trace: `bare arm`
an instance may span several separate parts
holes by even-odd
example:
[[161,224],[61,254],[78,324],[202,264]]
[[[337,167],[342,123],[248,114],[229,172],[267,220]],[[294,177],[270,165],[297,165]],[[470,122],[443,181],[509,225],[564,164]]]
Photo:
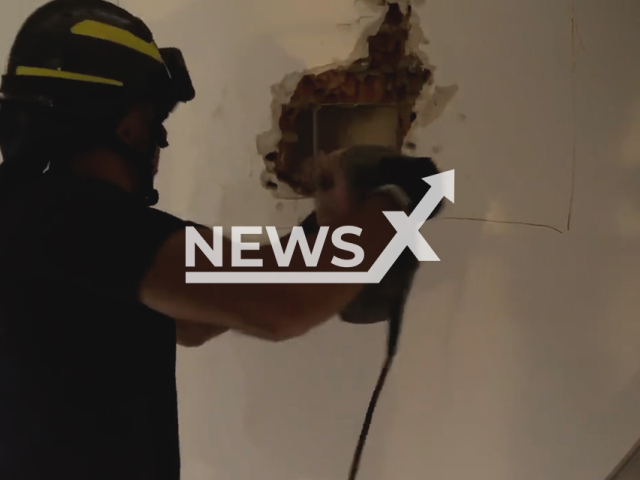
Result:
[[200,347],[212,339],[217,337],[228,331],[228,328],[202,323],[197,323],[185,321],[180,321],[176,320],[176,339],[178,345],[191,348],[196,347]]
[[[185,232],[181,231],[169,238],[158,253],[141,286],[140,299],[145,305],[170,317],[237,330],[253,336],[274,341],[280,341],[299,336],[336,315],[359,293],[363,285],[350,284],[185,284]],[[359,269],[368,270],[393,237],[396,232],[381,212],[398,209],[397,203],[388,195],[378,195],[369,199],[358,213],[340,223],[360,227],[362,234],[358,243],[365,251],[365,258]],[[343,257],[345,253],[334,248],[331,242],[326,242],[316,270],[323,271],[339,270],[330,262],[334,256]],[[278,266],[271,245],[264,245],[258,254],[263,260],[263,271],[287,270]],[[300,271],[306,269],[301,253],[296,250],[288,270]],[[195,264],[198,271],[211,270],[211,265],[203,253],[197,251]],[[218,270],[230,270],[231,241],[225,239],[223,247],[224,266]],[[213,231],[203,228],[198,231],[209,243],[213,243]],[[308,237],[309,244],[314,245],[316,235]]]

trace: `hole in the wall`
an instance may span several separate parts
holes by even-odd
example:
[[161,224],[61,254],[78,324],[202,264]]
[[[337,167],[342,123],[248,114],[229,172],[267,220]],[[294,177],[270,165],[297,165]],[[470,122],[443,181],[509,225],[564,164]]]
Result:
[[315,152],[314,146],[315,142],[314,135],[315,128],[314,123],[315,110],[312,108],[303,108],[296,111],[292,127],[290,130],[283,130],[283,135],[280,144],[280,150],[285,148],[292,163],[298,163],[304,159],[313,156]]
[[[311,158],[321,150],[329,151],[355,144],[379,144],[402,150],[405,138],[417,116],[415,109],[416,102],[423,89],[432,79],[432,72],[415,53],[407,53],[407,43],[411,26],[411,6],[404,13],[396,2],[388,6],[384,20],[377,33],[367,38],[368,56],[357,60],[350,65],[314,74],[304,75],[297,84],[288,104],[282,105],[278,125],[281,135],[276,151],[268,154],[264,159],[270,162],[270,170],[273,175],[271,183],[276,179],[287,184],[297,195],[310,196],[314,194],[314,186],[310,183]],[[266,188],[272,188],[267,181]]]
[[379,144],[395,148],[397,148],[400,140],[397,126],[399,114],[398,107],[382,105],[337,105],[323,105],[316,111],[315,124],[315,153],[322,151],[328,152],[357,144]]

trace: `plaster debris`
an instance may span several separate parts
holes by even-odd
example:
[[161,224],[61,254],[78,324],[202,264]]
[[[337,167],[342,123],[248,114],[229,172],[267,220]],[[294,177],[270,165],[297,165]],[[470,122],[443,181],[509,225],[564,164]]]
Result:
[[317,137],[316,132],[302,132],[300,128],[312,129],[316,111],[322,107],[348,105],[393,107],[397,110],[396,146],[399,151],[405,148],[415,149],[417,130],[434,121],[440,116],[457,91],[457,86],[435,87],[432,73],[434,69],[421,47],[429,43],[420,25],[420,21],[408,0],[389,4],[376,0],[360,0],[373,10],[380,12],[380,16],[364,28],[363,33],[349,58],[333,64],[287,75],[282,82],[272,87],[273,100],[272,105],[273,129],[258,136],[257,147],[265,162],[265,170],[261,176],[262,186],[273,191],[275,197],[291,199],[312,197],[315,189],[310,182],[313,166],[310,161],[311,157],[306,150],[301,153],[302,138]]

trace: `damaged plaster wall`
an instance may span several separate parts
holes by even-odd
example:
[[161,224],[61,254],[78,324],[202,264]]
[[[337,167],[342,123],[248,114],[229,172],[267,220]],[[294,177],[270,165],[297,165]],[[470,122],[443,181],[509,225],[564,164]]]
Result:
[[[264,158],[266,167],[261,176],[263,186],[272,190],[276,198],[304,198],[313,194],[306,180],[310,166],[293,162],[287,148],[296,142],[294,125],[287,117],[298,114],[299,109],[306,109],[308,105],[337,104],[362,104],[397,105],[399,109],[398,128],[401,132],[398,147],[405,151],[415,149],[416,132],[438,118],[457,91],[456,85],[434,87],[433,67],[422,47],[428,43],[422,30],[418,13],[407,2],[395,3],[365,1],[378,17],[366,27],[357,42],[354,51],[346,60],[300,72],[289,74],[278,84],[272,86],[273,100],[271,106],[273,121],[272,129],[259,135],[257,141],[258,152]],[[358,138],[363,144],[373,137],[386,137],[381,131],[374,135],[380,124],[359,125],[362,136]],[[370,134],[364,132],[368,127]]]
[[[583,0],[573,10],[558,0],[430,0],[414,7],[412,41],[434,68],[434,95],[449,96],[435,87],[457,85],[458,91],[439,116],[427,114],[409,135],[418,155],[432,155],[444,169],[456,168],[456,205],[449,205],[445,216],[547,225],[566,233],[573,160],[577,158],[571,232],[562,234],[544,227],[460,220],[438,220],[422,229],[442,261],[422,267],[409,302],[399,356],[377,411],[362,464],[361,477],[371,480],[475,479],[480,480],[602,480],[640,437],[640,324],[637,320],[640,271],[640,202],[637,146],[640,72],[637,55],[640,33],[634,21],[640,14],[637,2],[623,0],[616,9],[596,0]],[[308,201],[279,200],[260,185],[263,157],[278,139],[257,152],[256,137],[274,127],[273,102],[285,103],[302,74],[348,64],[366,54],[366,38],[379,30],[385,7],[348,0],[247,0],[242,2],[197,0],[122,0],[138,14],[148,15],[161,43],[183,45],[194,76],[199,99],[170,120],[171,148],[165,155],[161,181],[165,207],[207,224],[291,226],[312,207]],[[199,351],[180,351],[179,370],[185,479],[331,480],[345,478],[383,355],[384,326],[356,327],[331,322],[307,337],[277,346],[230,335]]]
[[[410,132],[418,155],[432,155],[444,169],[456,168],[456,204],[445,215],[549,225],[566,232],[572,159],[576,157],[574,206],[570,233],[541,227],[463,220],[439,220],[424,226],[424,236],[442,260],[421,268],[408,305],[399,356],[379,404],[358,478],[370,480],[474,479],[479,480],[603,480],[640,436],[640,300],[637,294],[640,284],[640,122],[639,3],[634,0],[576,2],[575,8],[556,0],[433,0],[413,5],[420,28],[410,30],[435,68],[435,85],[460,87],[438,119]],[[329,0],[120,0],[121,4],[147,20],[161,45],[183,47],[198,93],[195,103],[178,109],[168,123],[170,148],[164,152],[160,169],[161,208],[208,225],[292,225],[312,207],[308,201],[278,200],[259,183],[264,161],[256,149],[256,136],[273,129],[272,86],[321,66],[345,65],[367,53],[363,39],[377,31],[384,11],[375,1]],[[344,480],[384,354],[384,326],[349,326],[333,321],[300,340],[274,345],[234,335],[225,336],[200,350],[179,350],[178,376],[183,480]],[[0,53],[6,55],[21,18],[42,1],[8,0],[0,6]]]

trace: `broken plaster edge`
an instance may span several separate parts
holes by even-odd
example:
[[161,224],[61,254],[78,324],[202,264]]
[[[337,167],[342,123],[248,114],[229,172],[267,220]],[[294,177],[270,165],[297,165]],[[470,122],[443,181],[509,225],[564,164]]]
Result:
[[[275,199],[303,199],[307,197],[297,193],[288,185],[278,179],[274,171],[275,163],[266,159],[267,155],[277,150],[282,137],[282,133],[279,126],[283,106],[288,104],[293,96],[300,80],[307,75],[318,75],[327,71],[348,67],[357,60],[368,56],[368,39],[378,31],[384,22],[387,9],[371,7],[373,11],[378,9],[379,17],[369,22],[364,28],[351,54],[345,60],[336,60],[329,64],[287,74],[282,81],[271,86],[272,98],[271,106],[272,122],[272,129],[258,135],[256,141],[257,151],[263,159],[265,166],[260,176],[262,187],[271,191]],[[269,188],[268,183],[276,184],[276,188]]]
[[[424,31],[416,9],[412,9],[411,27],[407,44],[407,49],[418,57],[422,62],[432,73],[432,78],[424,87],[416,101],[414,111],[417,117],[405,137],[404,151],[407,145],[416,144],[418,132],[439,119],[458,92],[460,87],[456,84],[442,86],[435,84],[435,74],[437,67],[431,63],[428,56],[420,47],[430,44]],[[404,153],[411,154],[405,151]]]
[[[279,124],[283,106],[288,104],[293,96],[300,80],[307,75],[318,75],[330,70],[348,67],[356,61],[368,56],[368,38],[377,33],[384,22],[386,14],[386,3],[381,4],[379,0],[357,0],[367,6],[379,16],[365,26],[351,54],[345,60],[337,60],[329,64],[287,74],[282,81],[271,86],[272,98],[271,106],[272,120],[272,129],[258,135],[256,141],[257,151],[263,159],[265,166],[260,176],[262,187],[271,191],[273,198],[284,200],[298,200],[308,198],[297,193],[288,185],[278,179],[274,171],[276,163],[266,159],[267,155],[278,150],[282,135]],[[407,54],[415,54],[432,73],[432,77],[424,87],[416,101],[414,112],[418,116],[405,137],[404,151],[407,144],[416,143],[416,137],[418,132],[441,117],[449,103],[453,100],[459,89],[458,85],[440,86],[435,85],[433,74],[437,67],[430,62],[427,54],[422,50],[422,46],[430,44],[421,25],[419,14],[413,9],[410,19],[411,27],[406,47]],[[398,0],[397,2],[405,15],[409,4],[418,5],[424,4],[425,0]],[[269,182],[277,186],[274,188],[268,187]]]
[[371,9],[382,8],[386,7],[390,3],[396,3],[400,8],[403,14],[406,14],[409,6],[419,6],[425,4],[427,0],[393,0],[392,2],[388,0],[355,0],[358,2],[362,3],[366,5]]

